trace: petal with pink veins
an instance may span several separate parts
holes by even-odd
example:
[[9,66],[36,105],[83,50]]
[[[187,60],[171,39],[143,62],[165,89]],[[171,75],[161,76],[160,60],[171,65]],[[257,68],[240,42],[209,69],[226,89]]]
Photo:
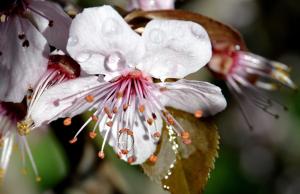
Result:
[[76,16],[72,23],[70,30],[70,36],[68,42],[67,49],[71,56],[80,63],[83,70],[90,74],[106,74],[118,71],[124,68],[129,64],[135,64],[140,59],[144,52],[144,48],[140,36],[132,30],[119,14],[110,6],[104,6],[100,7],[83,9],[85,10]]
[[71,23],[71,19],[58,4],[52,2],[46,1],[40,1],[34,0],[29,3],[28,8],[32,10],[31,14],[33,18],[34,23],[47,40],[49,44],[53,46],[66,52],[67,40],[68,40],[69,30]]
[[207,33],[202,26],[195,23],[186,21],[168,20],[153,20],[146,25],[145,30],[142,36],[146,49],[145,57],[138,63],[137,68],[144,72],[148,73],[152,76],[163,80],[166,78],[182,78],[189,74],[197,71],[205,65],[210,60],[212,53],[211,43]]
[[90,76],[67,81],[63,83],[54,86],[50,88],[43,93],[32,107],[30,116],[34,123],[35,128],[50,122],[59,118],[72,117],[81,113],[85,111],[90,108],[90,104],[85,103],[85,93],[102,84],[99,81],[97,76]]
[[158,98],[159,98],[162,104],[178,109],[188,112],[193,113],[199,111],[203,112],[203,116],[208,116],[213,115],[225,109],[227,104],[227,103],[222,93],[220,88],[214,85],[207,82],[188,80],[183,79],[175,82],[170,82],[160,83],[161,88],[161,93]]
[[8,21],[0,24],[0,74],[0,100],[4,101],[21,102],[28,89],[34,86],[42,74],[46,71],[49,52],[49,47],[47,44],[46,40],[42,35],[28,20],[18,17],[10,17]]

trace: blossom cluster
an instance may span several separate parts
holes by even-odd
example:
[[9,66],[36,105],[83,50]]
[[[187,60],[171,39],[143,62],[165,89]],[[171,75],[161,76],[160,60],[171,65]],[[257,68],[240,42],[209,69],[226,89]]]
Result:
[[[14,140],[28,154],[39,181],[38,171],[28,145],[26,137],[30,132],[59,118],[64,118],[64,125],[70,125],[73,117],[89,110],[92,114],[69,142],[74,144],[78,139],[78,135],[91,123],[95,127],[88,133],[93,140],[99,133],[104,139],[98,157],[105,158],[104,148],[107,143],[112,147],[120,158],[131,164],[141,164],[147,161],[155,163],[157,159],[155,152],[164,125],[169,125],[184,144],[191,144],[190,135],[172,115],[166,107],[172,107],[192,114],[198,118],[214,115],[224,110],[227,104],[220,88],[208,82],[185,79],[190,74],[198,71],[205,66],[210,69],[213,75],[225,81],[236,97],[250,100],[263,89],[272,91],[279,83],[295,89],[295,86],[288,76],[289,68],[283,64],[271,61],[235,47],[226,47],[219,43],[215,44],[203,26],[191,21],[154,19],[147,23],[142,33],[136,31],[110,6],[86,8],[72,20],[58,4],[49,1],[31,0],[17,0],[4,3],[0,10],[0,131],[1,153],[0,176],[4,176],[12,151]],[[157,9],[174,9],[174,0],[154,0],[148,1],[136,0],[131,2],[129,9],[157,10]],[[253,100],[257,106],[265,110],[271,105],[267,98],[261,96]]]

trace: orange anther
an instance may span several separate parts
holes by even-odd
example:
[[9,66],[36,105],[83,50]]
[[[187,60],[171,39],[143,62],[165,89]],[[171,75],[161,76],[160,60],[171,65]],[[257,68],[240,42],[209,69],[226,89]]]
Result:
[[191,139],[183,139],[183,143],[187,145],[191,144],[192,143]]
[[112,112],[115,114],[118,112],[118,108],[116,107],[114,107]]
[[96,138],[97,134],[96,132],[92,131],[88,133],[90,134],[89,135],[91,139],[92,139]]
[[123,111],[126,111],[128,109],[129,105],[127,103],[123,105]]
[[203,111],[202,110],[198,110],[194,112],[194,116],[197,118],[201,118],[203,115]]
[[168,122],[170,125],[174,125],[174,123],[175,123],[173,118],[171,117],[173,116],[167,115],[166,118]]
[[104,159],[105,155],[103,151],[99,151],[98,156],[100,159]]
[[143,113],[145,110],[145,106],[144,105],[140,105],[138,109],[139,111],[139,112]]
[[161,93],[162,92],[169,90],[165,87],[162,87],[159,89]]
[[161,136],[160,132],[155,132],[153,135],[154,137],[159,138]]
[[186,131],[183,131],[181,134],[182,139],[189,139],[190,137],[190,133]]
[[162,111],[162,112],[165,117],[168,116],[168,112],[164,111]]
[[91,116],[93,117],[91,117],[93,121],[98,121],[98,117],[94,115]]
[[123,92],[120,91],[116,93],[116,97],[118,98],[122,98],[123,96]]
[[133,136],[133,131],[131,130],[127,130],[127,134],[130,136]]
[[75,137],[68,142],[71,144],[73,144],[77,142],[77,138]]
[[111,113],[109,107],[104,107],[104,112],[108,115],[112,114]]
[[66,126],[70,126],[72,124],[72,120],[69,116],[68,118],[65,118],[63,122],[64,125]]
[[37,176],[35,180],[37,181],[35,182],[41,182],[42,178],[39,176]]
[[107,126],[112,127],[113,126],[113,122],[112,121],[108,121],[106,124]]
[[148,124],[151,125],[153,124],[153,119],[152,118],[148,118],[147,121]]
[[127,161],[130,165],[131,164],[136,161],[136,158],[133,156],[132,156],[128,158]]
[[157,156],[153,155],[152,154],[149,158],[149,161],[152,163],[156,163],[158,158]]
[[124,133],[128,131],[130,129],[126,128],[123,128],[119,130],[119,133]]
[[155,113],[152,113],[152,117],[155,121],[157,118],[157,117]]
[[121,150],[121,153],[124,155],[126,155],[130,152],[127,150]]
[[87,95],[85,98],[86,101],[90,103],[94,101],[94,97],[91,95]]

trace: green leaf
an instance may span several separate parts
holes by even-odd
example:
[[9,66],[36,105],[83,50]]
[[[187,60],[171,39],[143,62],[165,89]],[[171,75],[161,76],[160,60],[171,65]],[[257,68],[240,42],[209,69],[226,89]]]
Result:
[[[174,116],[184,129],[190,133],[192,142],[189,146],[182,143],[180,138],[170,141],[170,135],[174,137],[169,129],[165,126],[163,130],[162,137],[157,149],[157,153],[158,159],[156,163],[152,164],[148,162],[142,165],[145,173],[153,180],[162,184],[163,188],[167,189],[173,194],[197,194],[202,193],[211,171],[214,167],[215,160],[218,155],[219,141],[219,135],[216,127],[211,119],[197,119],[191,114],[176,110],[170,108],[170,113]],[[174,151],[176,144],[179,145],[178,149]]]

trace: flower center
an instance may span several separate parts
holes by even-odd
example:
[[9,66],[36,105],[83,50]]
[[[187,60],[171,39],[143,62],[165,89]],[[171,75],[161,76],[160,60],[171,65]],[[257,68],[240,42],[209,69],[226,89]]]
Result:
[[[99,85],[84,92],[81,99],[75,99],[73,105],[65,110],[65,115],[79,109],[83,106],[82,100],[90,104],[91,109],[96,109],[91,116],[79,130],[70,142],[70,143],[74,143],[77,141],[77,137],[87,124],[95,120],[95,125],[93,131],[89,133],[91,138],[95,138],[96,134],[95,130],[98,128],[100,133],[104,136],[104,141],[98,157],[103,158],[104,154],[103,150],[106,142],[109,136],[113,136],[117,141],[118,156],[127,158],[128,163],[132,163],[136,160],[134,147],[135,145],[134,133],[138,132],[134,130],[146,130],[149,134],[148,138],[154,143],[158,141],[160,137],[160,129],[157,128],[158,124],[158,116],[161,118],[176,131],[178,135],[181,135],[183,142],[187,144],[191,143],[190,136],[180,125],[161,103],[157,96],[161,89],[157,84],[153,83],[152,78],[144,74],[140,71],[135,70],[125,73],[114,80],[109,82],[104,82]],[[65,125],[71,125],[71,118],[66,118],[64,122]],[[59,99],[56,102],[58,106],[62,100],[69,100],[69,98]]]
[[32,111],[40,97],[48,88],[52,86],[66,81],[78,77],[80,74],[80,65],[68,56],[62,55],[53,55],[49,57],[48,65],[48,69],[43,75],[38,83],[35,87],[34,90],[30,89],[27,95],[27,100],[29,104],[27,114],[24,120],[18,122],[17,126],[19,134],[23,136],[28,134],[31,130],[35,128],[35,125],[30,116]]

